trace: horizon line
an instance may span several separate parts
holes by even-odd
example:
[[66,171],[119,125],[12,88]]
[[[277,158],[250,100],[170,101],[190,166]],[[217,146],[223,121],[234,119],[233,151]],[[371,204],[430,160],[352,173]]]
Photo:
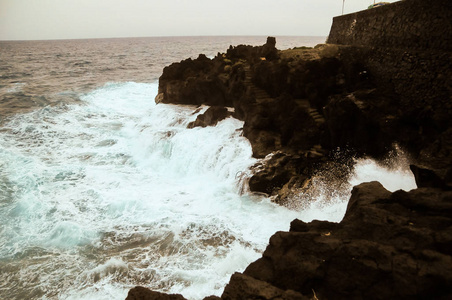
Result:
[[166,35],[146,36],[134,36],[112,37],[99,37],[77,38],[60,38],[38,39],[0,39],[0,42],[21,42],[42,41],[65,41],[86,40],[90,40],[123,39],[146,38],[195,38],[200,37],[198,38],[209,37],[270,37],[268,36],[277,37],[326,37],[329,35],[266,35],[261,35],[192,35],[194,36],[188,35],[170,35],[164,36]]

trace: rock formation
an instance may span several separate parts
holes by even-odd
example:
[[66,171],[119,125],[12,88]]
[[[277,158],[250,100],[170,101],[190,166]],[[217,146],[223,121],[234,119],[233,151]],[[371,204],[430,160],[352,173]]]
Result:
[[[307,223],[297,220],[292,221],[290,232],[278,232],[272,237],[263,257],[250,265],[241,276],[264,282],[284,291],[292,290],[313,298],[314,292],[319,299],[449,299],[452,295],[452,269],[444,267],[452,263],[451,251],[452,241],[452,192],[445,192],[439,189],[420,188],[409,192],[399,191],[391,194],[376,181],[356,186],[353,190],[344,219],[339,223],[333,223],[322,221]],[[243,286],[231,282],[225,289],[223,299],[240,299],[240,295],[250,287],[242,282],[248,279],[237,279]]]
[[[243,274],[234,274],[224,292],[221,299],[403,299],[452,299],[452,123],[451,78],[452,4],[445,0],[426,1],[406,0],[371,10],[334,18],[328,44],[280,51],[276,49],[276,40],[270,37],[265,45],[258,47],[242,45],[231,47],[211,60],[203,55],[194,60],[189,59],[165,68],[160,79],[156,102],[216,106],[189,126],[208,126],[225,116],[226,108],[233,109],[233,116],[244,121],[243,134],[250,140],[254,157],[265,158],[254,167],[254,175],[248,180],[251,191],[272,195],[274,200],[283,205],[293,192],[303,190],[317,170],[336,164],[338,178],[347,173],[351,157],[368,156],[378,159],[384,157],[396,143],[409,153],[418,189],[408,192],[389,192],[376,182],[362,184],[354,188],[344,219],[341,223],[292,221],[290,232],[278,232],[272,237],[263,257],[250,265]],[[338,149],[343,155],[337,160]]]

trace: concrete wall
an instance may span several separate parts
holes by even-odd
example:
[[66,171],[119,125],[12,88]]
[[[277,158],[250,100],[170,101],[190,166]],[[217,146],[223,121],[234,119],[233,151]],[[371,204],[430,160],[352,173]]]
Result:
[[327,43],[360,46],[392,48],[429,49],[447,51],[452,51],[452,0],[403,0],[391,4],[350,14],[336,17],[334,19]]

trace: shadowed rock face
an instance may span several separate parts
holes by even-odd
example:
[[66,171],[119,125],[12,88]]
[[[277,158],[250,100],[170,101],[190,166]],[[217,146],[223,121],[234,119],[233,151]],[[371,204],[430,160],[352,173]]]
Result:
[[189,128],[200,127],[215,126],[218,122],[230,116],[230,114],[227,108],[218,106],[212,106],[207,109],[203,114],[198,115],[196,120],[192,122],[189,123],[187,127]]

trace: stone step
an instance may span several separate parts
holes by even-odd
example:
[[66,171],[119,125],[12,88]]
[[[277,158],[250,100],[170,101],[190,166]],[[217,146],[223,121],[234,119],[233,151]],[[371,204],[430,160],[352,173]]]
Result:
[[311,114],[311,117],[315,120],[324,119],[324,117],[318,114]]
[[321,125],[325,123],[327,121],[323,118],[321,119],[316,119],[314,120],[317,125]]

